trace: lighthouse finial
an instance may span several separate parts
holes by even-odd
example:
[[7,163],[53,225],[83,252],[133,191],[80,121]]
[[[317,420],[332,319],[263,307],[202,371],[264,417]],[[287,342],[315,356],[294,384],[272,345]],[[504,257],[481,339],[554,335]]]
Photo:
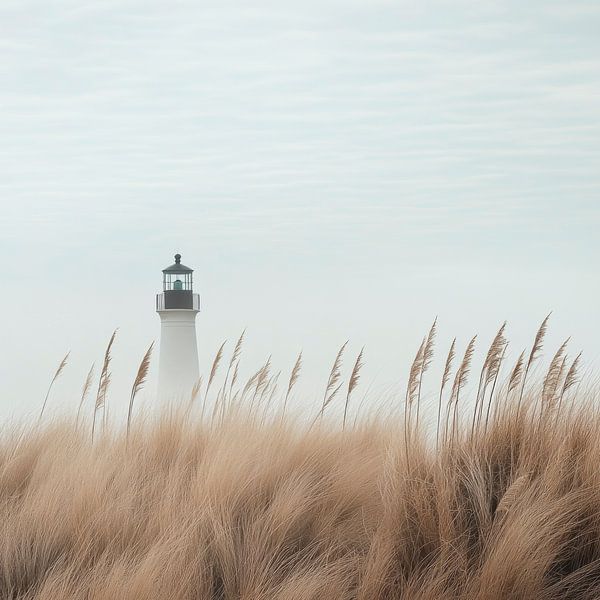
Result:
[[175,254],[175,260],[176,264],[180,264],[181,256],[179,253],[177,254]]

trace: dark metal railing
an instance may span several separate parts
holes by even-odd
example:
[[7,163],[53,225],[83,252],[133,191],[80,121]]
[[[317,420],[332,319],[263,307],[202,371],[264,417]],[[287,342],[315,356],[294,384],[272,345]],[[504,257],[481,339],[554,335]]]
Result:
[[192,293],[188,291],[177,291],[171,290],[156,295],[156,310],[159,311],[164,310],[179,309],[200,311],[200,299],[199,294]]

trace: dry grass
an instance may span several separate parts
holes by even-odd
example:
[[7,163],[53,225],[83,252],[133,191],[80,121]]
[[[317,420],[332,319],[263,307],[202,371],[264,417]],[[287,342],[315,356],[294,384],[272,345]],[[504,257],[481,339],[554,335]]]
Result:
[[[600,423],[594,395],[576,391],[578,358],[568,370],[565,346],[552,360],[545,380],[522,391],[526,370],[501,385],[495,386],[505,347],[502,328],[486,358],[473,415],[455,411],[470,367],[474,341],[468,345],[445,404],[437,435],[411,424],[409,445],[405,445],[405,421],[364,417],[352,427],[335,426],[321,417],[313,428],[263,408],[273,396],[267,363],[240,392],[215,394],[228,408],[212,411],[210,422],[200,420],[200,407],[165,414],[150,422],[134,418],[128,435],[103,429],[91,444],[89,432],[65,423],[3,436],[0,445],[0,599],[245,599],[260,600],[357,599],[590,599],[600,597]],[[339,384],[339,375],[327,384],[326,399]],[[535,360],[544,337],[537,335]],[[411,404],[419,403],[419,392],[413,390]],[[449,366],[443,373],[444,386],[449,379]],[[331,372],[339,373],[338,359]]]

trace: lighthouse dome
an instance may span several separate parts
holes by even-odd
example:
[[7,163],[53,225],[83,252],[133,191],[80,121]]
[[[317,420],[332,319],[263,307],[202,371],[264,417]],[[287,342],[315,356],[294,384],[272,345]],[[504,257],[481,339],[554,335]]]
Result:
[[163,273],[177,274],[192,273],[194,270],[182,264],[181,263],[181,254],[175,254],[175,263],[164,269],[163,268]]

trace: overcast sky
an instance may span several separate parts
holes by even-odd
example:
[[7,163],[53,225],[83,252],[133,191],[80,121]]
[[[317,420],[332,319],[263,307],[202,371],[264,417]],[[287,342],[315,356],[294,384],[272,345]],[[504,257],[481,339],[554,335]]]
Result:
[[111,403],[124,405],[139,358],[160,330],[153,300],[161,285],[161,271],[178,251],[194,269],[204,308],[198,319],[201,370],[206,371],[219,343],[248,329],[244,365],[250,372],[270,355],[286,376],[298,351],[303,348],[306,366],[300,403],[318,398],[338,346],[350,338],[347,366],[363,344],[367,346],[363,389],[400,390],[421,337],[437,314],[440,322],[440,354],[457,334],[460,351],[475,332],[485,346],[505,318],[515,353],[527,344],[547,311],[554,310],[550,346],[572,334],[573,352],[583,349],[589,368],[598,362],[600,175],[600,4],[595,1],[465,1],[304,0],[300,1],[2,0],[0,8],[0,245],[2,256],[2,343],[0,347],[0,416],[18,416],[37,412],[56,364],[68,349],[73,359],[54,392],[51,407],[71,408],[91,362],[100,361],[109,335],[118,326]]

